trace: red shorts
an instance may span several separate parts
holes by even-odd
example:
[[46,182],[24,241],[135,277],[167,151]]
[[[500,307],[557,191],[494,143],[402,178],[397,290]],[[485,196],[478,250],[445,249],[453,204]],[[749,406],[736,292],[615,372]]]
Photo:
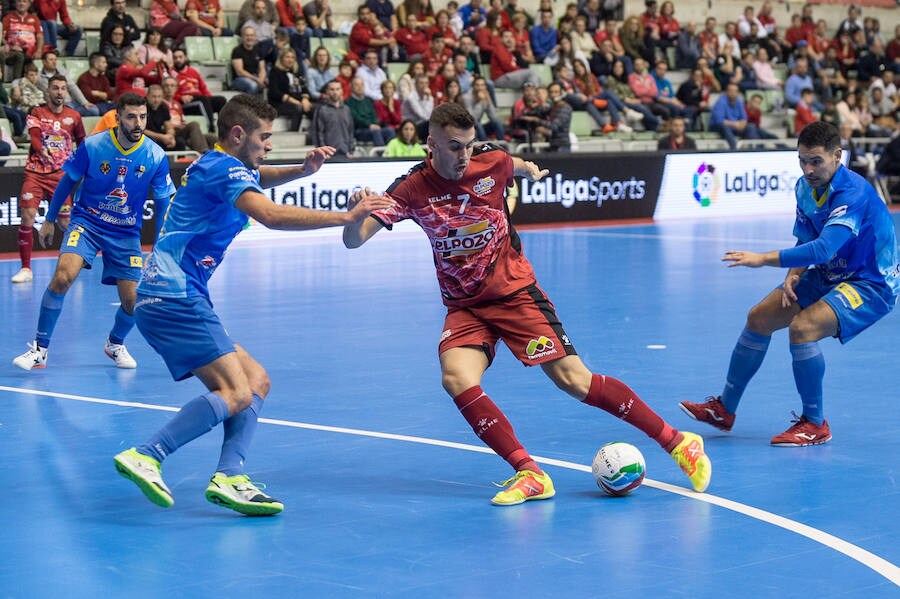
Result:
[[[41,201],[45,200],[49,201],[52,197],[55,190],[65,173],[61,170],[53,173],[36,173],[29,171],[25,171],[25,176],[18,202],[19,209],[28,208],[37,209]],[[71,210],[71,198],[67,198],[59,213],[60,216],[68,216]]]
[[439,346],[439,354],[456,347],[481,347],[491,362],[493,360],[496,344],[501,338],[517,359],[527,366],[539,364],[561,358],[567,355],[576,355],[575,349],[565,332],[550,301],[537,285],[532,285],[505,299],[480,306],[461,308],[449,308]]

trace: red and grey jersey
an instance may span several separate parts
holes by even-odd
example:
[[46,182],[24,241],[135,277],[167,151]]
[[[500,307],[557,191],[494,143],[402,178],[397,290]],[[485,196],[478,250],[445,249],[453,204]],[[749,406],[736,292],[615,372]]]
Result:
[[[29,113],[26,119],[26,127],[32,135],[32,142],[25,168],[26,171],[43,174],[59,171],[64,163],[74,151],[76,143],[82,143],[85,138],[85,130],[80,114],[76,111],[66,106],[60,113],[55,113],[44,104],[33,108]],[[40,141],[40,147],[35,147],[34,129],[38,130]],[[42,151],[45,147],[50,156],[46,157]]]
[[531,265],[522,253],[520,241],[510,222],[506,201],[506,189],[514,184],[512,159],[504,150],[489,143],[478,143],[462,180],[454,181],[445,179],[438,174],[427,159],[396,180],[386,192],[397,204],[391,209],[377,212],[371,215],[387,228],[402,220],[412,219],[423,229],[431,242],[438,280],[445,305],[463,307],[500,299],[518,291],[535,282],[535,276]]

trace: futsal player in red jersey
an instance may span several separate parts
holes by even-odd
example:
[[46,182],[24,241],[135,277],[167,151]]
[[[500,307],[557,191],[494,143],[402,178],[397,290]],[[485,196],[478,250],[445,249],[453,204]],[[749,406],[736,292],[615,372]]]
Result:
[[[612,377],[593,373],[581,361],[555,313],[554,307],[537,283],[532,267],[522,252],[520,240],[510,222],[504,193],[518,175],[535,182],[550,173],[489,143],[475,141],[474,119],[460,104],[450,103],[436,107],[429,121],[428,158],[395,181],[385,193],[397,204],[344,229],[343,240],[348,249],[359,247],[379,231],[409,217],[424,230],[432,245],[438,280],[447,314],[439,346],[443,385],[478,437],[517,471],[491,501],[498,505],[515,505],[525,501],[551,498],[555,493],[552,482],[517,439],[510,422],[480,387],[482,376],[493,360],[496,343],[501,339],[524,365],[539,365],[560,389],[589,405],[603,409],[642,430],[668,452],[689,477],[695,491],[702,492],[708,487],[712,470],[700,436],[672,428],[622,382]],[[353,195],[351,205],[373,195],[368,188]]]
[[[34,280],[30,266],[33,244],[33,227],[39,205],[43,200],[50,200],[63,175],[62,165],[74,151],[76,145],[84,141],[86,134],[80,114],[65,105],[68,88],[66,78],[60,74],[49,78],[46,103],[31,109],[26,120],[26,126],[30,136],[31,144],[25,167],[25,176],[18,202],[21,219],[18,232],[18,248],[22,267],[11,279],[13,283],[24,283]],[[66,227],[70,204],[68,200],[60,213],[60,227]]]

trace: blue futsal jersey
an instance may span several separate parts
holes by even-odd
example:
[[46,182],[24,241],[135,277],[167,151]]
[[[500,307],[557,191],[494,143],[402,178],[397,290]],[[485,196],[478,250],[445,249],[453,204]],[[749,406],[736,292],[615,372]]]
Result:
[[834,285],[847,280],[865,280],[888,287],[895,296],[900,292],[900,254],[896,246],[895,229],[889,212],[872,186],[863,177],[840,165],[828,187],[820,196],[810,187],[805,178],[800,178],[796,185],[797,213],[793,232],[800,244],[809,242],[817,238],[826,226],[841,225],[850,228],[852,236],[827,263],[815,265],[825,280]]
[[115,136],[115,129],[88,136],[64,164],[63,169],[70,177],[82,180],[74,196],[74,205],[71,215],[72,221],[83,224],[105,235],[119,238],[140,236],[143,208],[151,190],[155,199],[167,199],[176,191],[171,179],[167,158],[163,149],[150,139],[145,136],[136,144],[127,150],[122,149]]
[[233,156],[220,151],[218,147],[204,155],[188,168],[181,185],[169,207],[164,225],[145,267],[137,291],[142,295],[169,298],[200,296],[209,297],[207,285],[209,279],[222,260],[226,249],[248,221],[248,216],[234,206],[239,196],[246,190],[263,191],[259,183],[260,171],[249,169]]

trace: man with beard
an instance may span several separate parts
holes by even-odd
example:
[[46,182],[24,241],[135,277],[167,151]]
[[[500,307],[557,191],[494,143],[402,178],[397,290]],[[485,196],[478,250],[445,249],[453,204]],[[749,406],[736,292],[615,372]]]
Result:
[[[67,77],[56,75],[49,79],[46,95],[46,103],[32,108],[26,119],[26,128],[30,136],[31,142],[28,158],[25,167],[25,175],[19,199],[19,209],[21,220],[18,232],[18,247],[22,268],[10,279],[14,283],[26,283],[34,280],[30,266],[33,243],[33,228],[40,203],[51,198],[63,174],[62,167],[74,150],[75,143],[79,145],[84,141],[85,132],[81,117],[78,112],[65,105],[68,94]],[[68,218],[69,205],[61,213],[62,218]]]
[[188,57],[184,49],[173,49],[173,65],[174,75],[178,83],[178,88],[175,98],[181,102],[184,109],[185,114],[195,114],[204,116],[208,119],[210,131],[215,131],[214,124],[214,115],[218,114],[227,101],[225,97],[211,94],[201,74],[189,64]]
[[175,192],[164,150],[144,135],[147,116],[147,100],[142,96],[127,92],[118,99],[116,111],[117,126],[109,131],[90,136],[62,166],[64,174],[58,183],[39,234],[42,247],[52,238],[57,218],[64,201],[77,185],[70,223],[65,233],[55,273],[42,298],[35,341],[24,354],[14,359],[13,364],[25,370],[40,369],[46,366],[48,348],[66,293],[83,268],[91,268],[98,253],[103,255],[103,284],[117,286],[121,303],[105,346],[105,352],[119,368],[135,369],[136,363],[124,346],[124,338],[134,326],[133,314],[137,285],[143,263],[140,235],[145,201],[153,192],[158,231],[164,217],[170,196]]

